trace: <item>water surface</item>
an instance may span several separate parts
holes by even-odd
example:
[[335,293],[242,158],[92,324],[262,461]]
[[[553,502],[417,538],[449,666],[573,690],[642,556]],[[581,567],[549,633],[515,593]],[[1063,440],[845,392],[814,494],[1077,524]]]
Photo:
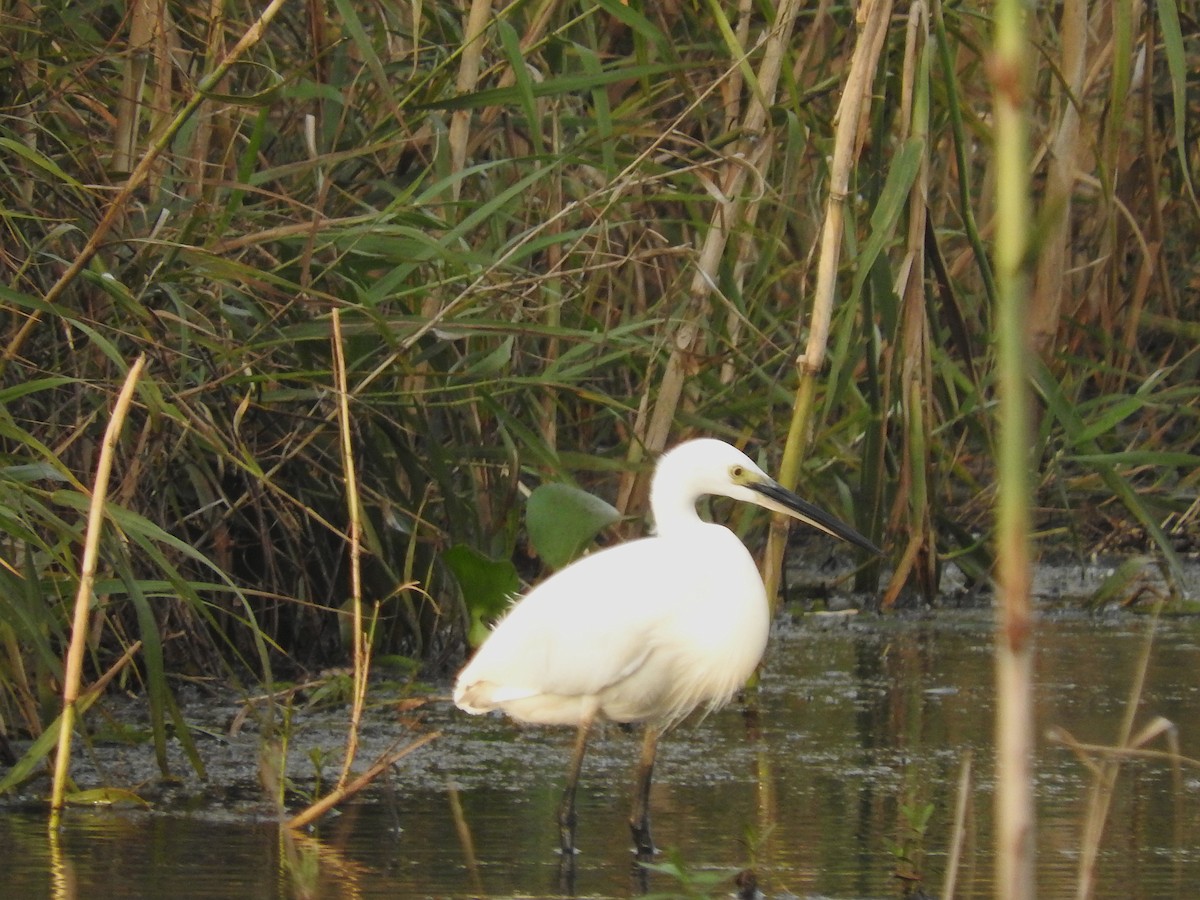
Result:
[[[991,620],[986,613],[940,613],[936,617],[812,616],[776,627],[753,713],[738,704],[670,734],[662,744],[652,800],[653,826],[664,857],[695,875],[750,868],[768,897],[899,897],[907,884],[937,895],[942,887],[962,766],[969,756],[972,766],[957,897],[991,896],[992,696]],[[422,728],[443,731],[441,738],[402,761],[393,774],[294,844],[281,841],[266,804],[247,804],[213,787],[192,800],[193,811],[71,810],[54,841],[47,836],[43,810],[0,809],[1,897],[297,897],[296,878],[318,897],[398,897],[547,896],[560,890],[555,813],[572,736],[566,730],[516,727],[502,718],[462,716],[442,698],[424,708]],[[1142,759],[1120,772],[1098,863],[1098,897],[1193,898],[1200,883],[1200,772]],[[1043,618],[1037,639],[1038,733],[1056,725],[1084,743],[1114,742],[1146,640],[1145,618],[1071,616]],[[658,893],[682,890],[677,878],[654,873],[645,885],[634,875],[626,819],[640,735],[610,725],[595,741],[581,781],[575,892],[586,897],[629,896],[647,886]],[[1037,758],[1038,880],[1042,897],[1073,897],[1091,773],[1072,751],[1043,739]],[[1200,757],[1200,623],[1180,618],[1160,623],[1138,718],[1139,726],[1160,715],[1176,724],[1183,754]],[[367,728],[368,741],[393,735],[399,714],[375,708]],[[309,772],[304,720],[297,721],[290,767]],[[329,732],[315,731],[333,754],[340,748]]]

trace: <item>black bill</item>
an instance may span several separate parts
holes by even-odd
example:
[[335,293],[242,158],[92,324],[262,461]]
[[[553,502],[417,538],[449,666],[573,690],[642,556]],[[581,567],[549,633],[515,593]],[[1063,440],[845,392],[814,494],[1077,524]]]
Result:
[[768,501],[760,504],[765,507],[795,517],[824,532],[877,555],[884,555],[883,551],[872,542],[853,528],[773,481],[745,485],[760,494]]

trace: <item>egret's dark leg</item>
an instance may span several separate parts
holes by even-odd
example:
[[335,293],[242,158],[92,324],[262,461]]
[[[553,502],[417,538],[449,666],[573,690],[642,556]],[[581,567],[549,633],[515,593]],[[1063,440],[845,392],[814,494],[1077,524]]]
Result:
[[635,787],[633,808],[630,819],[630,826],[638,859],[648,859],[653,857],[655,850],[650,831],[649,818],[649,796],[660,730],[647,724],[645,731],[640,762]]
[[559,811],[560,847],[564,856],[572,856],[575,851],[575,829],[577,818],[575,802],[577,785],[594,717],[589,715],[581,720],[567,777],[567,781]]

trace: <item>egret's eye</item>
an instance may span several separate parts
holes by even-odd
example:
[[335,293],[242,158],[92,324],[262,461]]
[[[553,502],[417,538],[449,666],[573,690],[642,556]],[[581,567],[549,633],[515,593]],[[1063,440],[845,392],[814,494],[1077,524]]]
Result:
[[744,474],[744,468],[739,465],[735,465],[730,468],[730,473],[733,479],[740,480]]

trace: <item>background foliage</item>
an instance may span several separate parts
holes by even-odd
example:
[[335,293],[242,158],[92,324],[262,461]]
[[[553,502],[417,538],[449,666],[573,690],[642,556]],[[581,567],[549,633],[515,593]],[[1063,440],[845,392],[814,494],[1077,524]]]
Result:
[[[458,659],[485,597],[470,594],[478,579],[506,585],[538,571],[523,532],[524,498],[541,482],[571,480],[640,515],[650,457],[666,443],[700,431],[747,443],[771,470],[793,431],[806,441],[796,481],[807,494],[895,549],[894,576],[866,569],[857,584],[885,602],[934,593],[945,561],[985,578],[991,525],[994,290],[988,261],[995,177],[991,143],[988,3],[885,4],[586,1],[282,4],[269,22],[248,4],[5,2],[0,11],[0,229],[0,687],[0,720],[35,734],[52,718],[90,482],[110,404],[135,356],[149,360],[118,450],[93,621],[92,664],[98,673],[140,638],[139,677],[227,670],[254,678],[345,659],[346,509],[332,366],[330,311],[340,309],[364,523],[364,595],[377,611],[376,646],[440,667]],[[1083,553],[1148,545],[1177,578],[1179,551],[1195,549],[1198,513],[1198,237],[1195,3],[1069,2],[1033,6],[1032,132],[1036,194],[1031,331],[1039,356],[1034,437],[1039,533]],[[810,417],[789,422],[810,330],[824,223],[834,202],[843,216],[828,345]],[[844,193],[831,167],[851,54],[874,34]]]

